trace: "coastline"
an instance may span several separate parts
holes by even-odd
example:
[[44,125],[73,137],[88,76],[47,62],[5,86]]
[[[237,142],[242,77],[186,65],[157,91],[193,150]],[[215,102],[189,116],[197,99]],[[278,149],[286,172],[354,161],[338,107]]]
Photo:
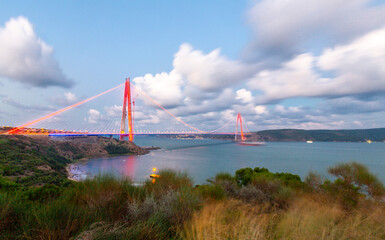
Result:
[[67,175],[67,179],[71,180],[72,181],[78,182],[82,180],[83,180],[81,175],[86,173],[79,170],[79,167],[75,165],[77,163],[71,163],[67,165],[65,169],[66,169]]
[[[80,158],[82,159],[77,159],[77,160],[66,165],[65,170],[66,168],[67,175],[67,179],[77,182],[84,180],[89,176],[83,171],[79,168],[79,163],[82,162],[90,160],[92,158]],[[160,147],[150,146],[147,146],[143,147],[139,147],[147,151],[143,154],[135,154],[131,153],[123,154],[110,154],[107,157],[123,156],[134,155],[136,156],[150,153],[150,151],[155,150],[161,149]]]

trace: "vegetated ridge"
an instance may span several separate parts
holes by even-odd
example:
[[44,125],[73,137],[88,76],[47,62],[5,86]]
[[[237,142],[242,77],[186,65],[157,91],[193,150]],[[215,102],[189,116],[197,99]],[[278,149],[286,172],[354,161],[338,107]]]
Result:
[[317,141],[340,142],[365,142],[369,140],[377,142],[381,142],[385,141],[385,128],[376,128],[374,129],[366,129],[344,130],[312,130],[290,129],[268,130],[261,131],[251,134],[249,138],[250,140],[265,141]]
[[5,180],[12,182],[24,187],[37,186],[42,186],[46,184],[51,184],[59,186],[65,183],[67,178],[66,165],[80,159],[85,158],[104,157],[117,154],[134,154],[136,155],[149,153],[147,149],[140,148],[133,143],[128,141],[119,141],[113,138],[100,137],[96,136],[64,137],[58,137],[50,138],[46,136],[40,137],[30,137],[19,135],[0,135],[0,176],[3,176]]
[[[385,142],[385,128],[375,128],[373,129],[364,129],[342,130],[314,130],[292,129],[287,129],[265,130],[256,132],[246,133],[244,135],[247,141],[260,141],[271,142],[278,141],[299,142],[310,141],[333,142],[365,142],[369,140],[373,142]],[[186,134],[171,134],[166,136],[172,138],[196,139],[207,138],[221,140],[234,140],[234,134],[196,134],[192,135]]]

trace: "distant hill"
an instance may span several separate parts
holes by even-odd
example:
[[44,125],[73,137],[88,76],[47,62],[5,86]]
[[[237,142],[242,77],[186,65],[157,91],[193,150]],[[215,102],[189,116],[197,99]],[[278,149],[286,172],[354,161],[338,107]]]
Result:
[[346,130],[312,130],[290,129],[268,130],[260,131],[256,133],[252,133],[249,137],[249,140],[256,141],[313,141],[344,142],[364,142],[370,140],[376,142],[385,142],[385,128],[376,128],[374,129],[368,129]]

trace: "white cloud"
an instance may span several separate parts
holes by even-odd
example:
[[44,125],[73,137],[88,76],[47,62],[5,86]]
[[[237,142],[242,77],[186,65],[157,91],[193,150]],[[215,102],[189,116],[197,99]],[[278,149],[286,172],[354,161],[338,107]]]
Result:
[[100,119],[101,121],[102,116],[100,112],[98,110],[94,109],[89,109],[88,114],[88,123],[93,124],[95,124],[99,122]]
[[66,92],[65,91],[64,96],[67,101],[72,103],[78,101],[78,99],[76,95],[74,93],[70,92]]
[[185,43],[180,46],[179,50],[175,55],[173,63],[174,68],[177,73],[181,74],[184,79],[190,84],[204,91],[218,91],[218,90],[234,84],[242,82],[253,74],[255,65],[247,65],[241,62],[231,60],[220,54],[220,50],[216,49],[206,55],[201,51],[193,49],[191,45]]
[[12,18],[5,23],[5,27],[0,29],[0,76],[2,76],[31,86],[44,87],[52,86],[71,87],[74,83],[64,75],[53,55],[53,48],[36,36],[32,24],[24,17],[20,17],[16,18]]
[[244,103],[248,103],[253,101],[252,93],[249,91],[245,89],[241,89],[236,91],[236,99],[237,99]]
[[164,72],[159,74],[151,75],[153,74],[147,74],[143,77],[137,77],[133,79],[135,86],[158,102],[165,107],[170,107],[181,104],[183,96],[182,93],[182,80],[180,75],[173,70],[169,73]]
[[107,106],[103,109],[106,111],[106,115],[110,117],[118,117],[122,115],[122,111],[123,107],[122,106],[114,105],[112,106]]
[[306,0],[263,0],[256,2],[252,9],[248,13],[248,17],[250,24],[254,31],[256,36],[248,50],[249,55],[267,58],[275,57],[287,59],[296,54],[300,53],[316,44],[328,44],[345,43],[370,31],[382,26],[385,21],[385,5],[370,6],[373,0],[314,0],[310,1]]
[[[374,94],[385,91],[385,67],[384,69],[385,55],[385,27],[384,28],[371,32],[349,44],[339,46],[327,49],[317,58],[310,53],[297,55],[294,59],[283,64],[280,69],[272,70],[265,70],[258,73],[247,85],[253,89],[264,92],[258,97],[258,101],[263,103],[277,101],[284,99],[295,97],[331,97],[367,94]],[[336,76],[327,78],[321,76],[326,71],[331,71]]]
[[71,92],[64,92],[63,95],[60,95],[54,98],[52,98],[52,101],[58,104],[65,106],[71,105],[79,101],[78,97],[73,93]]
[[[142,77],[137,77],[133,79],[135,86],[165,107],[170,109],[175,108],[177,113],[182,115],[210,111],[216,108],[222,109],[227,104],[234,102],[234,91],[226,86],[237,84],[242,82],[254,72],[253,65],[249,65],[236,61],[232,61],[221,55],[219,50],[217,49],[207,54],[193,49],[191,45],[185,43],[181,45],[179,50],[175,55],[173,63],[173,69],[169,73],[151,74],[147,74]],[[238,93],[242,101],[251,101],[252,96],[245,89]],[[144,97],[140,99],[147,101]],[[151,105],[153,103],[147,102]]]
[[256,113],[259,115],[262,114],[266,114],[270,112],[268,111],[266,106],[258,105],[259,106],[255,106],[255,109],[254,107]]

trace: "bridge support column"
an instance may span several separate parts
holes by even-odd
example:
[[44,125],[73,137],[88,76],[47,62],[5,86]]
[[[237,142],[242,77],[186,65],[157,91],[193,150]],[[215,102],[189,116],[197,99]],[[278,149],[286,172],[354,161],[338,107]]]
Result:
[[[123,105],[122,116],[120,133],[123,134],[127,133],[126,132],[126,120],[128,117],[128,132],[129,140],[132,141],[134,140],[132,117],[132,106],[131,97],[130,84],[130,80],[131,79],[127,78],[125,83],[124,96]],[[124,135],[120,135],[120,140],[124,140]]]
[[240,113],[237,114],[237,118],[236,131],[235,140],[237,140],[238,130],[238,124],[240,125],[241,139],[241,141],[244,141],[245,140],[243,132],[242,118]]

